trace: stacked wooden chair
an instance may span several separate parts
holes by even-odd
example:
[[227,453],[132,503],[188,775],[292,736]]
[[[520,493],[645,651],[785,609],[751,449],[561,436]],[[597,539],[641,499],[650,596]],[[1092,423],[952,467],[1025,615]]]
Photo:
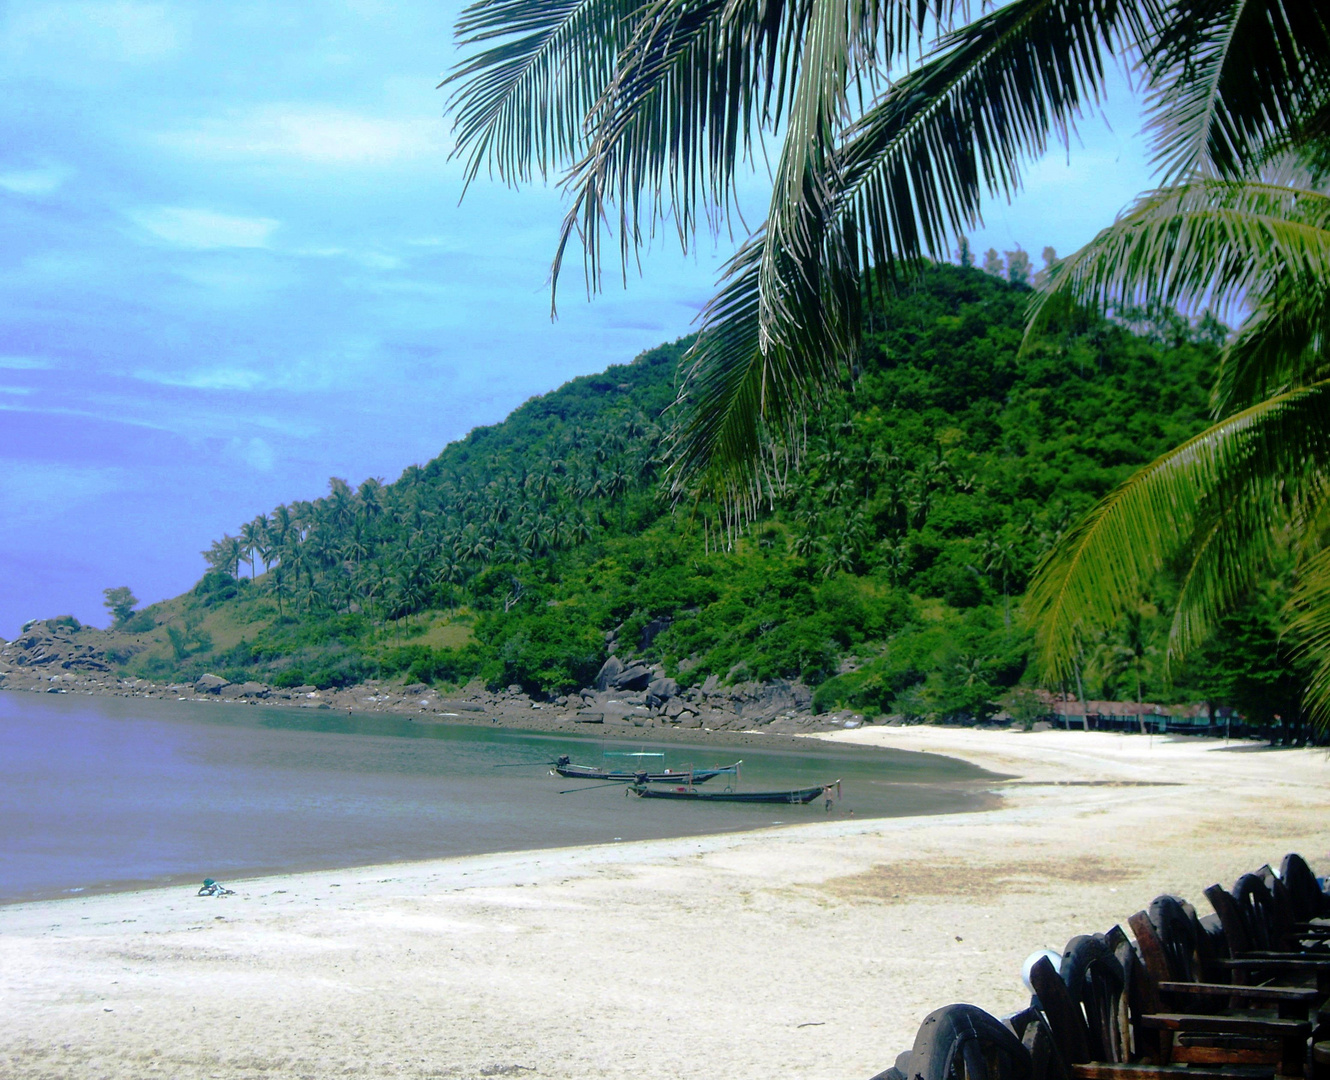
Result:
[[1044,956],[1033,965],[1029,978],[1035,994],[1030,1007],[1002,1022],[973,1005],[955,1004],[928,1014],[910,1050],[874,1080],[1304,1080],[1330,1080],[1330,1041],[1314,1042],[1330,1029],[1330,1013],[1317,1013],[1330,992],[1330,901],[1301,857],[1289,854],[1276,875],[1268,866],[1240,878],[1231,892],[1215,886],[1205,891],[1216,912],[1203,918],[1182,898],[1163,895],[1128,920],[1135,942],[1120,927],[1071,939],[1057,966]]

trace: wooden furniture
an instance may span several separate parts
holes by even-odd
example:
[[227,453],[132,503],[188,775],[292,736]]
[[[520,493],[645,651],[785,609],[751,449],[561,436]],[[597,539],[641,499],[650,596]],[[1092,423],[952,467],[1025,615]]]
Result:
[[1302,1078],[1311,1025],[1303,1020],[1146,1012],[1133,1014],[1128,969],[1135,963],[1133,950],[1120,948],[1126,936],[1119,930],[1108,935],[1074,938],[1065,953],[1060,974],[1044,956],[1031,969],[1031,982],[1058,1052],[1075,1080],[1128,1080],[1139,1077],[1182,1077],[1198,1080],[1253,1074],[1250,1067],[1264,1066],[1259,1075]]

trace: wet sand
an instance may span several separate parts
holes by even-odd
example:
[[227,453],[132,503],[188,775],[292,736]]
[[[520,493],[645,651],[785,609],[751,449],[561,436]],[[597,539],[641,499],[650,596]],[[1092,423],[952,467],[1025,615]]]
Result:
[[891,1063],[930,1008],[967,1000],[1000,1014],[1024,1004],[1018,966],[1030,951],[1120,922],[1163,890],[1187,895],[1206,911],[1201,889],[1299,849],[1320,873],[1330,870],[1330,764],[1323,750],[1260,750],[1244,744],[1057,731],[1033,734],[919,727],[858,729],[831,738],[949,754],[1008,775],[1000,808],[976,814],[869,820],[838,818],[782,830],[463,858],[238,881],[235,896],[208,900],[179,887],[0,908],[0,1075],[8,1077],[324,1077],[737,1077],[866,1078]]

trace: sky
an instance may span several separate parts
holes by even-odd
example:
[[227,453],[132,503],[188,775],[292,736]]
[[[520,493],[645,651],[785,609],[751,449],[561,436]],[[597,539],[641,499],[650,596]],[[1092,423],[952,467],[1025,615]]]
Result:
[[[0,527],[0,637],[14,637],[25,620],[68,613],[103,626],[102,589],[127,584],[145,604],[188,590],[205,568],[200,553],[215,539],[282,502],[319,496],[330,478],[391,480],[476,426],[497,422],[524,400],[690,332],[733,242],[706,238],[688,254],[657,244],[624,286],[616,279],[588,303],[577,267],[564,278],[557,321],[549,319],[548,271],[564,206],[556,186],[510,190],[481,177],[461,201],[461,165],[453,160],[440,78],[454,63],[455,2],[336,0],[214,4],[9,0],[0,6]],[[974,248],[1073,251],[1151,183],[1137,102],[1119,79],[1101,118],[1086,119],[1069,153],[1060,147],[1032,166],[1020,198],[988,206]],[[744,195],[760,208],[764,180],[754,177]]]

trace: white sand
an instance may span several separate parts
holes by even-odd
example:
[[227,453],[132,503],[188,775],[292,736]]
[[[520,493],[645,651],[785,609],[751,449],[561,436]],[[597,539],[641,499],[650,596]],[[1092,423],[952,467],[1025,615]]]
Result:
[[1207,910],[1200,889],[1298,849],[1321,871],[1330,870],[1330,768],[1325,751],[1225,749],[1222,743],[1056,732],[1031,735],[918,727],[845,731],[837,739],[948,753],[1023,778],[1007,785],[1002,808],[980,814],[878,821],[837,820],[748,834],[471,858],[245,881],[226,899],[195,898],[187,888],[0,907],[0,1077],[537,1077],[786,1077],[862,1080],[890,1064],[931,1008],[964,999],[1001,1014],[1025,1003],[1017,972],[1028,952],[1121,921],[1162,891],[1179,891]]

